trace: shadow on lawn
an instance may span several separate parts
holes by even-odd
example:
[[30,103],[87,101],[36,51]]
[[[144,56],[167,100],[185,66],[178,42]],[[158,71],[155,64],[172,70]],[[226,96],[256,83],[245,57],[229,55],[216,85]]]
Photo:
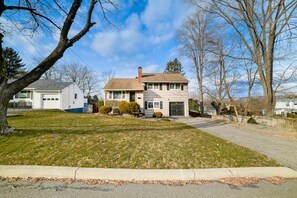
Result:
[[193,128],[186,125],[170,127],[166,128],[150,127],[141,128],[137,127],[119,128],[115,128],[115,124],[105,129],[88,129],[83,126],[77,127],[76,128],[67,130],[58,128],[48,129],[37,129],[39,130],[32,129],[34,130],[26,129],[16,129],[22,133],[16,133],[15,135],[21,136],[34,135],[55,134],[67,135],[68,134],[84,135],[93,134],[102,134],[123,133],[156,133],[154,132],[163,133],[169,132],[172,133],[180,133],[182,129],[183,130],[188,130]]
[[212,127],[225,125],[225,123],[223,122],[203,122],[205,123],[190,124],[189,125],[195,128],[207,128]]

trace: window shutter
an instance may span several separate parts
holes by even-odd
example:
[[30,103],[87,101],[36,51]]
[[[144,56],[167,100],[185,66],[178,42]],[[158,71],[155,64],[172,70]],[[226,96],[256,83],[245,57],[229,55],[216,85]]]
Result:
[[164,102],[160,101],[160,109],[163,109],[163,103]]
[[169,90],[169,83],[167,83],[167,90]]
[[144,88],[144,90],[147,90],[147,83],[145,83]]
[[181,84],[181,90],[184,90],[184,86],[185,85]]
[[162,83],[160,83],[159,86],[160,90],[162,90]]
[[144,104],[145,108],[146,110],[147,108],[147,102],[146,100]]

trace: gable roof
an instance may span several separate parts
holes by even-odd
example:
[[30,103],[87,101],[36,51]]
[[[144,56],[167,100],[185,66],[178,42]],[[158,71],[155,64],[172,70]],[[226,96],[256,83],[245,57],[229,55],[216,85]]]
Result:
[[142,83],[138,83],[138,81],[137,79],[129,78],[114,78],[110,80],[109,80],[107,84],[105,85],[104,89],[107,90],[144,90]]
[[[24,89],[44,90],[48,90],[57,91],[62,90],[72,84],[74,83],[72,82],[60,82],[53,80],[43,79],[39,79],[28,86]],[[11,79],[7,81],[9,82],[8,83],[14,82],[17,79]]]
[[142,82],[169,82],[167,83],[174,82],[187,83],[189,82],[187,78],[186,78],[180,74],[173,74],[149,73],[143,73],[142,76]]

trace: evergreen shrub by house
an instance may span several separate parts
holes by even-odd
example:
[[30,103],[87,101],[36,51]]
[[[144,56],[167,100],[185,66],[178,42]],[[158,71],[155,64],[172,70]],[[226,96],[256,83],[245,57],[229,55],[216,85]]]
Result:
[[121,114],[125,113],[129,113],[128,106],[128,102],[124,101],[121,101],[119,104],[119,109]]
[[258,124],[255,119],[251,117],[251,118],[248,119],[247,123],[252,124]]
[[103,106],[99,107],[99,112],[104,114],[108,114],[109,113],[112,111],[112,107],[108,105]]
[[132,114],[130,113],[138,112],[140,109],[140,105],[136,102],[131,102],[121,101],[119,104],[119,109],[121,113],[127,113]]
[[128,105],[128,111],[131,113],[138,112],[140,109],[140,105],[136,102],[129,102]]

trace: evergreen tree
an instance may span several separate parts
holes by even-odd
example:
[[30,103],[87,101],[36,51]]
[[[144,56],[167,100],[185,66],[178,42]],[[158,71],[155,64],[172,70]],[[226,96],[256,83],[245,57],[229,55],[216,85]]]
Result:
[[184,69],[182,65],[178,59],[176,58],[172,61],[170,61],[168,62],[164,71],[164,73],[172,74],[174,73],[178,73],[182,75],[185,75],[185,73],[183,69]]
[[24,68],[25,64],[22,63],[22,60],[16,51],[12,48],[7,47],[3,49],[4,64],[5,64],[3,68],[6,69],[6,77],[10,79],[13,78],[17,78],[25,74],[25,70]]

